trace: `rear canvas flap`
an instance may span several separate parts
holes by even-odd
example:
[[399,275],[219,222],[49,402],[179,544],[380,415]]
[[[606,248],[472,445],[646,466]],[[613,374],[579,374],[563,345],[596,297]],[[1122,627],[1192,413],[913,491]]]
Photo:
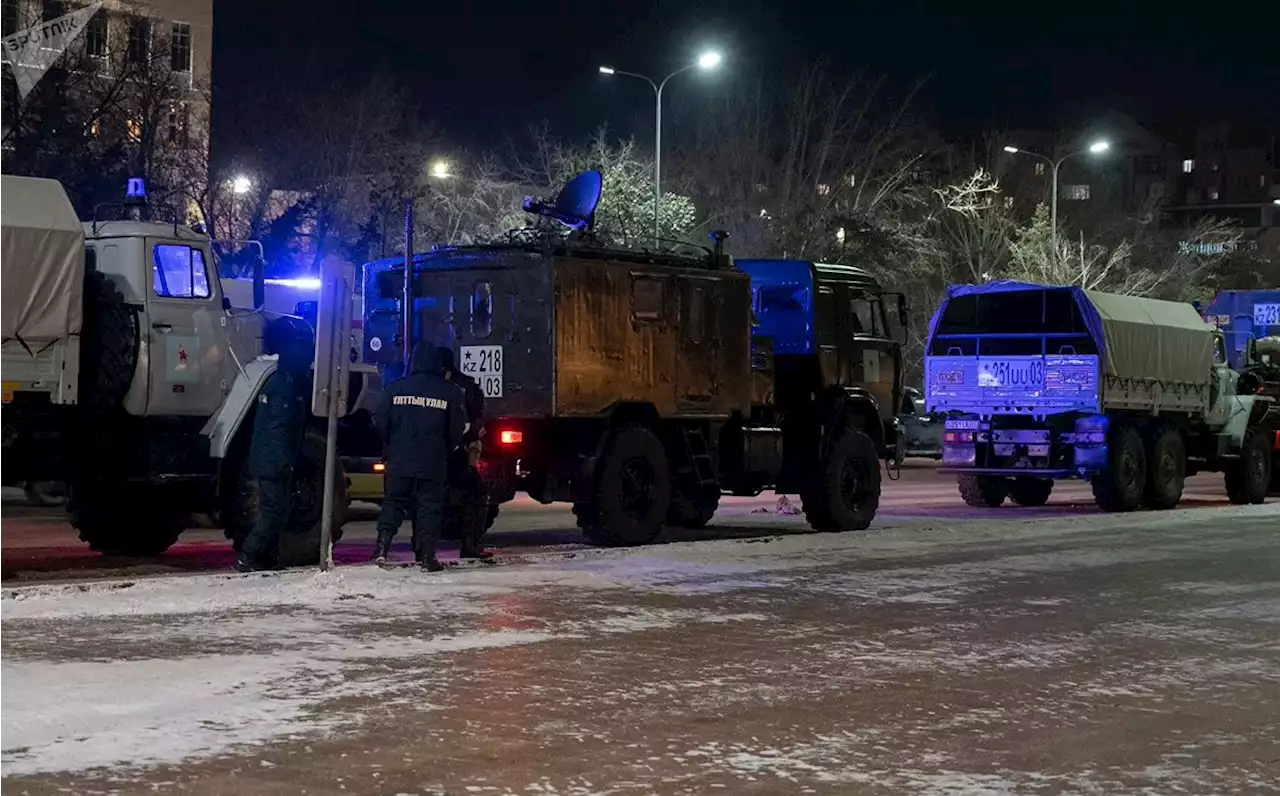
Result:
[[63,188],[57,181],[5,175],[2,179],[0,262],[4,289],[0,301],[0,322],[5,340],[20,338],[25,341],[55,341],[80,332],[82,323],[82,305],[84,270],[84,242],[82,226]]

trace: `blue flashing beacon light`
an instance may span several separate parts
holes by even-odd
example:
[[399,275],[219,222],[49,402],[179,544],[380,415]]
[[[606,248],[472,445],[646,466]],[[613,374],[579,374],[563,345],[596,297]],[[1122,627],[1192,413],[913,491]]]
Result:
[[131,199],[145,199],[147,195],[145,185],[143,178],[137,177],[130,177],[127,181],[127,189],[126,196]]

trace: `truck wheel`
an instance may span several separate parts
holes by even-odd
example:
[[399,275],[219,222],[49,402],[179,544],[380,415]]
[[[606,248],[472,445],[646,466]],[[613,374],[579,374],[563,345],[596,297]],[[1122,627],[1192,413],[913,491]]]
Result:
[[680,489],[673,493],[667,520],[668,526],[690,529],[699,529],[705,527],[713,517],[718,507],[721,492],[717,489],[707,489],[690,493]]
[[1000,476],[970,475],[963,474],[958,477],[958,486],[959,492],[966,504],[973,507],[986,507],[990,508],[999,507],[1003,504],[1010,491],[1009,483],[1007,478]]
[[[290,516],[288,526],[281,534],[278,550],[278,564],[284,567],[316,565],[319,560],[320,520],[322,509],[325,445],[324,434],[309,428],[304,437],[302,447],[294,468],[290,492]],[[224,500],[222,515],[225,522],[225,535],[232,541],[234,549],[239,552],[257,520],[258,512],[258,495],[255,481],[250,473],[247,454],[240,461],[230,489]],[[349,502],[345,477],[339,466],[334,482],[334,516],[332,526],[332,541],[335,545],[340,539]]]
[[121,406],[132,383],[138,361],[140,338],[138,315],[134,307],[128,304],[120,290],[103,273],[88,271],[84,285],[84,318],[81,339],[80,398],[81,404],[95,410],[110,410]]
[[1272,476],[1271,467],[1270,433],[1258,426],[1247,428],[1243,439],[1239,459],[1231,463],[1225,473],[1225,485],[1230,502],[1234,504],[1259,504],[1264,503]]
[[651,543],[659,536],[671,501],[671,487],[668,458],[661,441],[647,428],[631,425],[613,434],[602,455],[592,501],[574,504],[574,513],[586,536],[594,543],[607,546],[625,546]]
[[1021,476],[1009,480],[1009,496],[1015,504],[1025,507],[1039,507],[1046,504],[1052,491],[1054,482],[1049,479]]
[[137,557],[156,557],[175,543],[184,529],[187,516],[166,505],[167,501],[152,490],[144,490],[143,494],[129,495],[120,483],[82,482],[72,484],[68,506],[71,525],[78,530],[79,536],[93,551],[104,554]]
[[870,437],[861,431],[846,429],[832,443],[818,479],[819,483],[814,490],[801,493],[802,507],[810,527],[820,532],[863,530],[869,526],[877,511],[881,489],[880,461],[876,446]]
[[1144,494],[1143,502],[1150,508],[1163,510],[1174,508],[1180,500],[1184,489],[1186,464],[1185,447],[1181,432],[1175,426],[1164,426],[1152,443],[1148,459],[1148,478]]
[[1092,486],[1096,504],[1105,511],[1112,512],[1132,511],[1139,507],[1146,487],[1148,466],[1141,436],[1136,428],[1129,424],[1121,424],[1113,431],[1109,443],[1107,468],[1092,477]]

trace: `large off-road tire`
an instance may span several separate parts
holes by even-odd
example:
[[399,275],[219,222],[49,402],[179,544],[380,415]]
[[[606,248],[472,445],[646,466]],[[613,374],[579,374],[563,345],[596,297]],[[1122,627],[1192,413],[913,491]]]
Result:
[[1256,426],[1247,429],[1242,442],[1239,460],[1232,461],[1225,472],[1225,484],[1229,500],[1234,504],[1260,504],[1264,502],[1269,489],[1272,476],[1272,460],[1271,443],[1274,433],[1262,427]]
[[1092,477],[1092,486],[1096,504],[1106,512],[1124,512],[1136,510],[1141,503],[1147,484],[1147,474],[1148,466],[1145,448],[1141,435],[1133,425],[1119,422],[1113,429],[1109,440],[1107,468]]
[[591,500],[573,505],[579,526],[590,541],[603,546],[627,546],[651,543],[659,536],[670,505],[672,489],[668,457],[660,440],[652,431],[640,426],[628,426],[614,432],[606,444],[599,462]]
[[137,308],[126,302],[122,293],[108,277],[96,271],[87,271],[84,285],[84,313],[81,339],[79,385],[81,406],[92,410],[109,411],[122,405],[134,377],[139,355],[140,332]]
[[1008,480],[1008,491],[1010,499],[1016,504],[1023,507],[1040,507],[1046,504],[1051,494],[1054,483],[1051,479],[1040,478],[1025,476],[1018,476]]
[[874,441],[863,432],[847,427],[831,442],[813,488],[801,493],[802,507],[810,528],[820,532],[864,530],[869,526],[877,511],[881,492],[881,479],[879,455]]
[[1002,476],[993,476],[961,474],[957,480],[959,492],[966,504],[973,507],[980,507],[993,508],[1002,506],[1010,492],[1009,480]]
[[[281,532],[277,562],[281,567],[309,566],[319,562],[320,521],[323,507],[323,490],[325,443],[323,434],[314,429],[307,429],[290,484],[290,513],[288,527]],[[259,504],[256,482],[249,470],[247,457],[242,457],[234,466],[238,468],[223,499],[222,518],[225,524],[224,533],[231,540],[236,551],[240,551],[257,520]],[[334,478],[332,541],[335,545],[341,538],[349,501],[346,481],[340,464]]]
[[116,482],[85,478],[71,484],[68,511],[72,526],[77,529],[80,539],[89,545],[90,549],[103,554],[142,557],[157,557],[175,543],[186,526],[187,515],[178,510],[159,490],[145,487],[134,487]]
[[1176,426],[1166,425],[1159,430],[1152,440],[1147,460],[1148,470],[1143,502],[1148,507],[1160,510],[1172,509],[1178,504],[1184,490],[1186,466],[1185,443],[1181,432]]
[[672,495],[671,503],[666,522],[669,526],[688,529],[700,529],[708,524],[717,510],[721,492],[713,487],[704,489],[696,489],[691,492],[686,490],[675,490]]

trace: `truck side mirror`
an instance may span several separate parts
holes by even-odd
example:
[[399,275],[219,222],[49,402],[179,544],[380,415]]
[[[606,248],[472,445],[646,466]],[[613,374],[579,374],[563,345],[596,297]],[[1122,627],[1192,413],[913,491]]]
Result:
[[1255,337],[1250,337],[1246,342],[1244,357],[1244,364],[1249,365],[1258,364],[1257,341]]

